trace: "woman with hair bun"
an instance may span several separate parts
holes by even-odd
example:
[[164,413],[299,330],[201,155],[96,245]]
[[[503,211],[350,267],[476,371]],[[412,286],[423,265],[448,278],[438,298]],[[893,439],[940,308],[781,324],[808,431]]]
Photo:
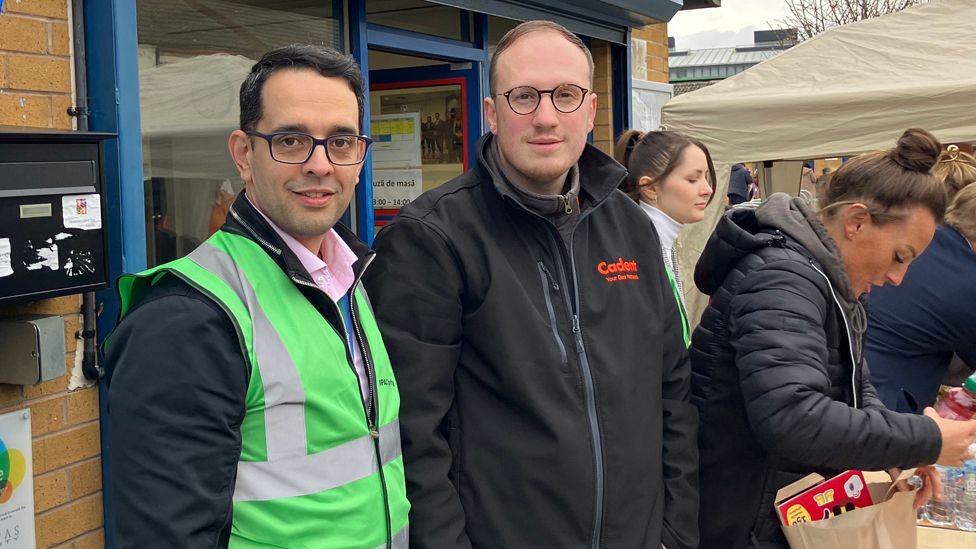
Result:
[[865,355],[872,372],[872,380],[882,401],[892,410],[917,413],[919,407],[932,406],[955,353],[971,371],[976,369],[976,184],[976,159],[951,144],[940,158],[932,172],[943,181],[952,201],[944,222],[937,229],[931,245],[913,265],[899,288],[883,287],[872,293],[867,304],[868,322],[865,343]]
[[714,196],[715,180],[713,164],[707,147],[698,140],[677,132],[665,131],[641,132],[629,129],[620,136],[614,150],[616,160],[628,169],[628,176],[619,188],[637,202],[650,219],[658,234],[665,263],[673,276],[678,300],[684,311],[683,282],[678,266],[675,242],[679,232],[685,225],[702,221],[706,207]]
[[859,298],[876,286],[900,284],[910,263],[928,246],[945,211],[946,195],[943,185],[931,172],[942,146],[927,130],[908,129],[893,149],[865,154],[845,163],[832,177],[822,197],[822,208],[815,213],[805,201],[777,193],[756,208],[733,208],[720,220],[694,271],[698,288],[712,297],[692,340],[692,399],[700,413],[700,500],[701,548],[787,547],[773,506],[776,491],[814,471],[828,477],[848,469],[883,470],[918,467],[925,483],[915,502],[917,506],[942,489],[932,464],[960,465],[976,435],[976,421],[943,420],[929,408],[925,416],[889,411],[878,398],[861,355],[866,316]]

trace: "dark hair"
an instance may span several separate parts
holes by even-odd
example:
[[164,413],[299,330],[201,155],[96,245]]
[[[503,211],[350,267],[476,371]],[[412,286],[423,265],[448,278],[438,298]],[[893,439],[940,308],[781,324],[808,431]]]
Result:
[[920,205],[928,210],[938,222],[942,219],[945,213],[947,197],[945,186],[931,171],[941,153],[941,144],[930,132],[919,128],[910,128],[903,133],[895,148],[863,154],[843,164],[831,177],[824,190],[822,210],[853,202],[864,202],[869,207],[873,222],[882,224],[903,219],[906,214],[904,210]]
[[592,87],[594,71],[594,61],[590,51],[578,36],[559,24],[549,20],[534,20],[524,22],[508,31],[498,42],[489,62],[489,82],[495,91],[489,93],[496,93],[507,90],[495,90],[495,85],[497,74],[497,65],[500,55],[514,44],[521,37],[534,31],[551,31],[559,34],[568,41],[582,50],[587,60],[589,71],[588,77]]
[[[714,166],[709,152],[706,146],[698,140],[681,133],[672,131],[654,131],[642,133],[634,129],[625,131],[618,139],[614,149],[615,159],[628,169],[628,175],[619,188],[635,201],[640,201],[640,178],[646,176],[655,181],[663,180],[677,167],[685,150],[691,146],[699,147],[705,155],[708,168],[708,181],[714,192],[716,186]],[[709,204],[714,197],[714,193],[709,198]]]
[[365,105],[365,93],[362,73],[355,59],[348,55],[327,47],[308,44],[293,44],[268,51],[252,68],[240,87],[240,130],[251,131],[263,115],[262,90],[268,78],[278,70],[287,69],[306,69],[313,70],[325,77],[339,77],[346,80],[357,99],[360,131],[362,130]]

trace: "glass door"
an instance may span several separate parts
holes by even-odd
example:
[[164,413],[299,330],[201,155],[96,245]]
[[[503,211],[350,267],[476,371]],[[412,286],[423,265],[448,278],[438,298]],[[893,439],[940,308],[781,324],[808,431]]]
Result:
[[414,61],[415,66],[370,70],[370,110],[371,132],[374,142],[372,149],[372,162],[374,230],[378,230],[395,216],[401,208],[424,192],[435,188],[463,173],[470,165],[474,152],[474,143],[481,134],[481,106],[478,68],[471,63],[452,64],[402,55],[370,51],[370,64],[405,64]]

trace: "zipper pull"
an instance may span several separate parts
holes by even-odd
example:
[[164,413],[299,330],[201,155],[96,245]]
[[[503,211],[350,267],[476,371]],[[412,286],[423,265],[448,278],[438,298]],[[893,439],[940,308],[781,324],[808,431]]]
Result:
[[573,209],[572,209],[568,195],[564,195],[560,197],[563,199],[564,203],[564,210],[567,215],[569,215],[573,213]]
[[538,262],[542,270],[550,281],[553,291],[559,291],[559,286],[555,279],[544,263],[540,260]]
[[371,421],[368,426],[370,435],[373,439],[378,439],[379,437],[379,431]]
[[581,353],[584,351],[581,333],[579,318],[577,314],[572,315],[572,330],[574,334],[574,340],[577,353]]

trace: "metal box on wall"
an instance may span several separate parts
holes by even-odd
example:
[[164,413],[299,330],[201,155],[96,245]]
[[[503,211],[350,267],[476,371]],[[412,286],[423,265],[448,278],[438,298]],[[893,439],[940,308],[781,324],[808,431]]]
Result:
[[103,178],[103,140],[113,138],[114,134],[83,132],[24,131],[0,131],[0,304],[25,301],[107,288],[107,265]]
[[18,318],[0,320],[0,356],[4,356],[0,374],[0,383],[26,385],[32,385],[65,375],[65,355],[66,351],[64,321],[60,316],[30,315]]

